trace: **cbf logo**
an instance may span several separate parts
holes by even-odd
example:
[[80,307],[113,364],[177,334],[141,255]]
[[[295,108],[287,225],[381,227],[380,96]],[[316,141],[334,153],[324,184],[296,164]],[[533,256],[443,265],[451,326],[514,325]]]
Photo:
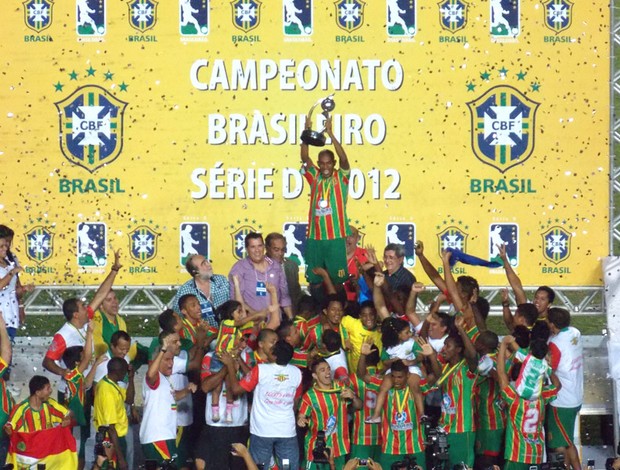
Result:
[[209,247],[210,235],[209,225],[206,223],[182,223],[180,226],[180,265],[184,267],[188,256],[195,254],[201,254],[208,258],[209,254]]
[[233,24],[239,29],[246,33],[258,26],[260,22],[260,9],[262,5],[262,2],[257,0],[235,0],[231,2]]
[[179,0],[180,30],[180,35],[188,37],[198,37],[208,35],[209,31],[209,0]]
[[558,264],[566,260],[570,255],[570,244],[572,235],[561,227],[555,226],[550,228],[542,234],[543,242],[543,254],[546,259],[555,264]]
[[24,20],[27,27],[38,33],[46,29],[51,25],[52,21],[53,2],[50,0],[27,0],[22,3],[24,10]]
[[509,223],[496,223],[489,226],[489,245],[488,260],[502,263],[500,256],[500,247],[505,247],[507,258],[512,267],[517,267],[519,263],[519,228],[517,224]]
[[557,34],[567,29],[571,26],[572,20],[573,3],[568,0],[550,0],[543,2],[545,17],[545,26],[553,31]]
[[449,248],[456,249],[467,253],[467,242],[468,234],[463,231],[459,228],[455,226],[449,226],[441,232],[437,234],[439,251],[440,257],[443,251]]
[[79,223],[77,227],[77,250],[78,266],[84,268],[102,267],[106,265],[107,261],[107,229],[105,223]]
[[41,226],[36,226],[25,234],[27,250],[26,253],[28,258],[39,265],[51,258],[53,251],[53,240],[54,234],[49,230]]
[[409,268],[415,266],[415,257],[414,248],[416,231],[415,224],[401,223],[391,223],[386,225],[386,244],[394,244],[403,245],[405,253],[404,267]]
[[286,251],[285,256],[295,262],[299,266],[303,268],[306,264],[303,256],[306,244],[308,223],[285,223],[283,226],[283,235],[286,241]]
[[415,35],[417,30],[416,23],[417,18],[416,11],[416,0],[386,0],[386,12],[387,20],[386,25],[388,37],[410,37]]
[[114,161],[120,155],[123,144],[123,114],[127,103],[119,100],[100,86],[88,85],[79,88],[65,99],[55,104],[59,112],[60,120],[60,147],[63,154],[70,162],[82,167],[92,173],[99,168]]
[[477,99],[467,104],[471,114],[472,148],[477,158],[484,163],[493,167],[503,173],[514,166],[521,164],[529,158],[534,149],[535,125],[535,116],[539,104],[529,99],[515,88],[503,84],[490,89]]
[[130,243],[130,254],[132,258],[142,264],[152,260],[156,257],[157,251],[158,234],[148,226],[140,226],[128,234]]
[[364,18],[364,8],[366,4],[360,0],[340,0],[333,2],[336,10],[336,17],[337,25],[342,29],[350,33],[362,26]]
[[283,0],[283,16],[284,36],[310,36],[313,32],[313,4],[312,0]]
[[452,33],[454,33],[464,28],[467,23],[468,3],[463,0],[445,0],[438,3],[440,22],[442,28]]
[[490,0],[490,17],[491,15],[490,29],[491,37],[494,39],[516,38],[520,33],[520,0]]
[[129,23],[133,28],[142,33],[154,27],[157,20],[157,10],[158,2],[154,0],[131,0],[127,3],[129,11]]
[[247,225],[244,225],[237,228],[237,229],[230,233],[232,244],[232,253],[235,259],[239,260],[244,259],[246,255],[245,244],[245,238],[248,233],[257,231],[251,226]]
[[76,0],[76,29],[78,36],[84,37],[101,36],[105,35],[106,31],[106,0]]

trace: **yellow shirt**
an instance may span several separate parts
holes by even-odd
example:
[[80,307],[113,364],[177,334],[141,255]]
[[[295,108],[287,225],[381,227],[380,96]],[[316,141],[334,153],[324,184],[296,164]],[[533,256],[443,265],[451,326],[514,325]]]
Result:
[[126,435],[128,431],[128,420],[125,407],[126,391],[120,387],[106,376],[97,385],[95,390],[94,411],[93,419],[96,430],[101,426],[114,425],[118,436],[122,437]]
[[40,409],[36,410],[30,406],[28,398],[18,405],[12,410],[9,422],[13,430],[21,432],[32,432],[51,428],[60,423],[69,412],[69,410],[51,398],[42,404]]
[[[108,352],[112,334],[117,331],[124,331],[128,333],[126,323],[123,317],[116,315],[114,322],[110,322],[103,312],[101,310],[97,310],[94,314],[92,319],[94,324],[93,335],[94,349],[95,357],[98,357]],[[127,354],[131,362],[135,359],[137,352],[137,343],[133,341]]]
[[352,348],[347,353],[347,360],[349,372],[355,374],[356,372],[361,352],[361,346],[367,337],[372,337],[377,348],[381,351],[382,345],[380,328],[378,326],[375,331],[370,331],[365,329],[360,319],[359,319],[346,315],[341,319],[341,324],[346,330],[349,336],[349,340]]

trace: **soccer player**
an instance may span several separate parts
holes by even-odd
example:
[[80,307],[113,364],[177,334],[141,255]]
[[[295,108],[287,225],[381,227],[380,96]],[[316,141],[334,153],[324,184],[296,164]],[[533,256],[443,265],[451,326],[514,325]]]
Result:
[[[331,117],[326,119],[325,129],[333,144],[339,160],[340,169],[335,169],[336,163],[334,153],[328,149],[321,150],[318,155],[318,167],[310,158],[308,144],[301,143],[300,155],[302,162],[302,173],[310,185],[310,206],[305,257],[306,265],[306,276],[309,283],[311,294],[321,296],[321,277],[313,273],[314,267],[324,267],[335,284],[343,284],[348,278],[346,247],[346,237],[351,234],[346,209],[350,171],[349,161],[343,148],[333,133]],[[312,123],[307,119],[305,125],[305,129],[310,129]]]
[[515,340],[512,336],[506,336],[501,342],[497,362],[497,374],[502,397],[508,406],[507,413],[508,418],[505,442],[506,446],[504,455],[506,462],[504,470],[529,470],[531,465],[538,465],[543,462],[544,443],[545,439],[543,427],[546,404],[555,399],[560,384],[556,376],[551,374],[552,385],[544,388],[540,396],[535,400],[526,400],[520,397],[509,381],[505,366],[508,343]]
[[320,470],[329,468],[328,464],[314,462],[313,448],[315,448],[320,431],[324,433],[325,443],[339,470],[343,467],[346,455],[350,449],[349,429],[347,419],[347,409],[349,405],[354,411],[362,408],[362,401],[355,394],[352,389],[332,380],[329,364],[323,359],[319,359],[311,367],[314,384],[302,398],[298,414],[297,423],[300,427],[309,427],[305,439],[305,458],[306,462],[304,466],[307,470],[315,469]]

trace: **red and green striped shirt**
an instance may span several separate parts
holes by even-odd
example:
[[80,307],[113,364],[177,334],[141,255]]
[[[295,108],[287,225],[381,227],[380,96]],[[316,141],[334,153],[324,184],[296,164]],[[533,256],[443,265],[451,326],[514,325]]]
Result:
[[79,426],[86,425],[86,420],[84,408],[85,396],[84,381],[84,377],[77,366],[64,376],[67,385],[67,389],[65,393],[65,404],[73,413],[73,417]]
[[[350,374],[350,383],[356,395],[362,399],[363,404],[362,408],[353,414],[353,424],[351,440],[353,444],[368,446],[380,444],[381,438],[379,428],[376,424],[371,424],[365,423],[366,418],[371,417],[375,409],[377,397],[382,380],[381,378],[375,375],[371,375],[371,381],[367,384],[355,374]],[[369,374],[373,374],[372,368],[368,367]]]
[[393,388],[389,390],[383,408],[383,419],[381,424],[382,450],[383,454],[399,455],[412,454],[422,452],[424,448],[422,428],[420,422],[420,418],[424,410],[417,410],[415,405],[414,396],[408,386],[400,390]]
[[442,403],[442,411],[440,423],[444,430],[450,433],[459,433],[475,431],[474,412],[475,395],[477,390],[475,386],[476,374],[470,372],[466,361],[462,360],[454,366],[450,366],[450,364],[445,364],[443,368],[443,372],[439,382],[443,396]]
[[346,388],[342,384],[334,382],[334,390],[320,390],[314,387],[310,388],[302,398],[300,406],[299,413],[309,418],[308,431],[305,438],[306,460],[313,461],[312,449],[314,449],[318,432],[322,430],[325,434],[326,446],[332,449],[334,457],[344,456],[349,452],[350,448],[349,428],[347,418],[347,401],[341,398],[341,389]]
[[540,397],[535,400],[526,400],[518,396],[514,387],[509,385],[502,390],[501,394],[508,406],[508,413],[509,419],[507,425],[506,436],[505,459],[518,463],[537,464],[542,464],[545,439],[543,426],[544,420],[545,405],[555,399],[557,395],[557,388],[553,386],[544,388]]
[[350,170],[335,169],[330,177],[324,178],[315,165],[308,165],[303,168],[303,173],[311,188],[308,233],[308,239],[323,240],[329,240],[347,237],[350,233],[349,222],[346,212]]
[[[322,323],[318,323],[315,327],[310,330],[304,341],[302,348],[304,350],[308,350],[312,347],[318,347],[319,344],[321,344],[322,334],[325,328],[325,327]],[[340,334],[342,345],[346,345],[348,341],[349,335],[346,329],[340,324],[337,329],[333,329]]]
[[[504,429],[506,420],[503,401],[500,396],[500,391],[498,382],[491,376],[490,372],[486,375],[478,375],[476,384],[478,388],[478,395],[476,429],[493,430]],[[485,355],[494,365],[492,370],[496,368],[497,354],[495,353]]]

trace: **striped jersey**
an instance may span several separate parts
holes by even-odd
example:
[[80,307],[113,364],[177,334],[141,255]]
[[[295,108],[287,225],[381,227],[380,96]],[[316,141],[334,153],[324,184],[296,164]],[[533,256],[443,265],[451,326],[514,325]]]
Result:
[[22,402],[14,407],[11,413],[9,421],[13,430],[20,432],[31,432],[51,428],[55,425],[61,423],[68,410],[51,398],[44,402],[39,410],[36,410],[31,407],[28,397]]
[[84,383],[84,377],[77,367],[70,371],[64,376],[67,384],[67,389],[65,392],[65,405],[73,412],[73,417],[76,421],[78,425],[82,426],[87,424],[84,409],[85,396]]
[[475,386],[476,374],[470,372],[466,362],[463,360],[452,367],[449,363],[444,365],[442,375],[439,381],[443,397],[441,406],[442,410],[440,424],[446,432],[453,433],[459,433],[475,431],[474,414],[474,408],[476,388]]
[[380,431],[378,425],[365,423],[366,418],[371,417],[375,410],[377,397],[382,380],[379,376],[373,375],[373,368],[369,367],[368,371],[371,376],[371,380],[368,384],[353,373],[349,376],[351,386],[356,395],[362,399],[363,404],[362,408],[353,414],[353,424],[351,442],[358,445],[368,446],[380,444]]
[[[316,347],[321,344],[322,335],[325,328],[326,328],[322,323],[318,323],[316,326],[309,331],[305,339],[303,344],[302,349],[309,350],[312,346]],[[349,336],[347,330],[340,324],[337,329],[333,330],[339,333],[341,338],[341,342],[344,347],[348,342]]]
[[509,385],[502,390],[501,394],[508,407],[508,419],[505,444],[505,459],[510,461],[531,464],[542,464],[545,439],[544,430],[544,419],[545,405],[556,398],[557,392],[556,387],[552,386],[544,388],[539,398],[535,400],[527,400],[519,397],[514,387]]
[[545,358],[541,359],[536,358],[525,350],[519,349],[515,354],[516,360],[522,363],[519,374],[515,383],[515,388],[520,397],[529,400],[535,400],[540,396],[545,378],[551,374],[551,369]]
[[346,205],[348,193],[350,170],[335,169],[330,177],[324,178],[315,165],[304,165],[302,172],[311,187],[308,233],[308,239],[325,240],[344,238],[350,235],[349,222],[346,212]]
[[334,383],[335,388],[328,390],[320,390],[314,387],[310,388],[302,398],[300,406],[299,413],[309,418],[308,429],[305,438],[306,461],[313,461],[312,450],[315,446],[318,431],[325,431],[326,446],[332,449],[334,457],[344,456],[349,452],[350,448],[349,426],[347,420],[347,401],[341,398],[341,390],[345,387],[341,384]]
[[235,327],[233,319],[227,319],[229,320],[224,320],[220,323],[218,336],[215,351],[219,353],[232,350],[234,345],[237,340],[241,338],[241,332],[239,328]]
[[383,407],[383,419],[381,424],[382,450],[384,454],[400,455],[411,454],[422,452],[424,448],[422,428],[420,422],[420,418],[424,410],[417,410],[415,404],[414,397],[408,386],[400,390],[393,388],[389,390]]
[[479,360],[477,384],[478,389],[477,402],[476,429],[491,430],[504,429],[506,420],[503,401],[500,396],[499,384],[491,375],[492,370],[496,369],[497,353],[483,355]]

